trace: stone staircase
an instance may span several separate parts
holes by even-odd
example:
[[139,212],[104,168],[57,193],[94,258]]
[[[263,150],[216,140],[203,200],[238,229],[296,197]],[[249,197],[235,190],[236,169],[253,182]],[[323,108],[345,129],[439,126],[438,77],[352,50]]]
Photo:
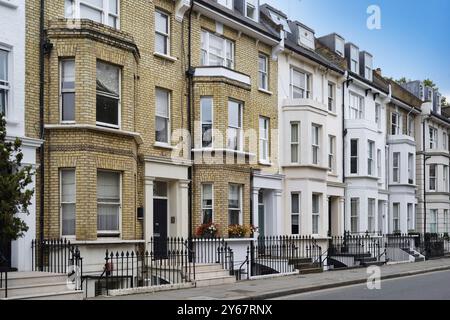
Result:
[[220,264],[199,264],[195,266],[195,277],[196,287],[205,287],[226,284],[232,284],[236,282],[236,278],[234,276],[230,276],[230,272],[228,270],[224,270]]
[[5,289],[0,289],[0,300],[83,300],[83,291],[75,291],[68,288],[67,283],[67,275],[35,272],[13,272],[8,274],[8,298],[5,298]]
[[415,262],[422,262],[426,260],[424,256],[417,252],[409,249],[410,248],[403,248],[402,250],[409,254],[412,258],[414,263]]
[[303,274],[321,273],[323,272],[323,268],[318,263],[314,263],[311,258],[299,258],[295,259],[290,259],[289,261],[289,265],[293,265],[294,269],[298,270],[300,274],[305,275]]

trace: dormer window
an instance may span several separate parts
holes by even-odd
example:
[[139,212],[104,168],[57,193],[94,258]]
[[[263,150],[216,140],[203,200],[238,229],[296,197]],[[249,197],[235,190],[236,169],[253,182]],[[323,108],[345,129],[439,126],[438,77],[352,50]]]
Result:
[[312,31],[305,28],[301,26],[299,26],[299,38],[298,40],[300,45],[307,47],[313,50],[315,49],[315,41],[314,34]]
[[256,21],[258,17],[257,12],[258,0],[246,0],[245,7],[245,13],[246,17]]
[[373,60],[372,56],[366,53],[364,53],[364,76],[367,80],[372,81],[373,77]]
[[223,6],[227,7],[229,9],[233,9],[233,0],[218,0],[218,3]]
[[344,57],[345,47],[345,45],[344,40],[339,37],[336,37],[335,40],[335,52],[339,55],[343,57]]
[[360,74],[359,65],[359,60],[360,60],[358,47],[357,47],[352,44],[347,44],[346,49],[346,54],[348,58],[348,62],[350,67],[350,71],[357,74]]

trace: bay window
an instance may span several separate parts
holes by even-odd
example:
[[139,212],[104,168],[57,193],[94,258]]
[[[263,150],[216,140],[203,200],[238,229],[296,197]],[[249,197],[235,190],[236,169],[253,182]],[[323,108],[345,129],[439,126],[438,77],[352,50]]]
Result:
[[319,155],[320,147],[320,126],[314,125],[312,125],[312,139],[311,143],[312,149],[312,162],[314,165],[318,165],[320,161],[320,153]]
[[65,17],[71,19],[89,19],[93,21],[107,25],[114,28],[119,28],[119,0],[65,0]]
[[312,197],[312,234],[316,234],[315,235],[319,234],[319,230],[320,212],[320,195],[318,194],[313,194]]
[[260,134],[259,132],[260,146],[260,161],[267,162],[269,161],[269,154],[270,150],[269,143],[269,119],[264,117],[260,117],[259,122],[259,126]]
[[63,59],[60,64],[61,72],[61,82],[60,87],[61,101],[61,122],[75,122],[75,59]]
[[9,51],[0,48],[0,114],[6,114],[8,111],[8,102],[11,88],[9,80]]
[[436,191],[436,170],[437,166],[436,164],[433,164],[429,165],[429,190],[432,191]]
[[374,174],[374,162],[375,152],[375,142],[369,140],[368,143],[368,174],[369,176],[373,176]]
[[170,16],[167,14],[159,10],[155,10],[155,52],[165,55],[170,55]]
[[229,225],[240,225],[242,222],[242,187],[243,186],[239,185],[230,184],[229,187],[228,205],[229,215]]
[[444,192],[449,192],[449,166],[445,165],[443,167],[443,188]]
[[335,86],[333,83],[329,82],[328,85],[328,111],[333,112],[335,111]]
[[201,97],[200,102],[201,109],[202,143],[202,148],[212,148],[213,146],[213,97]]
[[116,66],[99,61],[97,61],[96,97],[96,119],[98,125],[119,128],[120,101],[120,68]]
[[213,194],[213,185],[211,184],[202,184],[202,223],[205,224],[209,224],[213,222],[213,213],[214,209]]
[[243,111],[242,103],[232,100],[228,101],[228,128],[227,133],[228,137],[227,142],[227,149],[238,151],[243,151],[242,141]]
[[360,96],[353,93],[350,93],[350,119],[363,119],[364,117],[364,98]]
[[296,122],[292,122],[290,125],[290,143],[291,163],[292,163],[296,164],[300,162],[300,153],[299,155],[300,149],[300,123]]
[[415,167],[414,155],[413,153],[409,153],[408,156],[408,183],[410,184],[414,184],[414,165]]
[[229,68],[234,70],[234,43],[231,41],[222,37],[213,34],[207,31],[202,31],[201,38],[201,66],[221,66]]
[[334,172],[335,170],[335,163],[336,141],[336,137],[334,136],[329,135],[329,141],[328,146],[329,150],[328,155],[328,168],[330,172]]
[[401,231],[400,228],[400,203],[394,203],[393,206],[393,232],[397,232]]
[[437,233],[438,231],[438,227],[437,229],[438,223],[438,211],[437,209],[434,209],[430,210],[430,216],[429,229],[430,233]]
[[116,236],[120,235],[120,221],[121,199],[121,174],[117,172],[105,171],[97,171],[97,229],[99,235],[109,235]]
[[359,218],[360,202],[359,198],[352,198],[351,201],[350,205],[351,217],[350,216],[351,232],[354,233],[358,233],[359,231]]
[[64,169],[60,171],[60,199],[61,221],[61,236],[75,236],[76,232],[76,194],[75,169]]
[[300,194],[298,193],[292,193],[291,196],[291,234],[296,235],[300,234],[300,207],[301,209],[300,202]]
[[307,99],[311,98],[311,76],[308,74],[298,70],[294,68],[291,68],[291,97],[294,99],[302,99],[306,98]]
[[155,93],[156,91],[156,103],[155,124],[156,122],[155,129],[155,140],[157,143],[168,144],[170,143],[170,91],[160,88],[156,88]]
[[413,213],[414,215],[413,209],[413,205],[412,203],[408,203],[407,206],[407,216],[408,222],[407,220],[408,230],[414,230],[414,220]]
[[375,105],[375,120],[378,129],[381,129],[381,105],[377,103]]
[[353,174],[358,174],[359,161],[358,140],[356,139],[351,139],[350,144],[350,173]]
[[400,116],[399,114],[394,112],[394,113],[391,114],[391,134],[394,135],[398,135],[401,133],[400,130]]
[[393,182],[395,183],[399,183],[400,181],[400,153],[396,152],[394,153],[393,154]]
[[429,130],[429,145],[430,149],[436,149],[438,144],[437,141],[438,130],[436,128],[430,127]]
[[368,230],[370,233],[374,233],[375,231],[375,212],[376,200],[374,199],[368,199]]

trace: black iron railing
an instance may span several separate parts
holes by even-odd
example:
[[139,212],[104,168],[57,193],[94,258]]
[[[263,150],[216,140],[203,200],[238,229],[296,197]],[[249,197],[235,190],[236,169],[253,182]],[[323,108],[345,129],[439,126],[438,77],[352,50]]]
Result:
[[256,276],[274,274],[283,274],[290,273],[295,271],[295,265],[300,262],[321,265],[322,250],[313,237],[309,236],[274,236],[270,237],[259,237],[250,248],[250,261],[251,275]]
[[32,240],[32,271],[36,271],[61,274],[66,274],[71,278],[75,285],[75,290],[82,290],[83,266],[83,259],[77,246],[72,245],[68,239],[52,239],[42,241],[36,240]]
[[416,235],[415,240],[415,246],[417,251],[418,251],[428,259],[437,258],[442,257],[450,253],[450,239],[448,234],[435,234],[427,233],[426,235],[422,234]]
[[354,235],[347,233],[343,236],[332,236],[329,242],[328,257],[345,256],[352,257],[356,260],[363,261],[374,260],[371,262],[380,262],[383,255],[384,249],[382,243],[382,238],[378,236],[364,235]]
[[7,267],[0,267],[0,292],[4,292],[1,296],[0,294],[0,298],[8,298],[8,274],[9,268]]

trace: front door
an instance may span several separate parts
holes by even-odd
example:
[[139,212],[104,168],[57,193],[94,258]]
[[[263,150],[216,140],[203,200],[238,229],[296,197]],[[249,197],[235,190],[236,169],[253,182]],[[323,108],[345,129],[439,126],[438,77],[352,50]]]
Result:
[[161,258],[167,258],[167,234],[168,236],[167,229],[168,225],[167,223],[168,211],[167,213],[168,207],[168,199],[154,199],[154,231],[153,229],[154,235],[154,253],[156,259]]
[[333,232],[332,227],[333,226],[332,219],[332,199],[333,199],[332,197],[328,197],[328,236],[332,236]]

